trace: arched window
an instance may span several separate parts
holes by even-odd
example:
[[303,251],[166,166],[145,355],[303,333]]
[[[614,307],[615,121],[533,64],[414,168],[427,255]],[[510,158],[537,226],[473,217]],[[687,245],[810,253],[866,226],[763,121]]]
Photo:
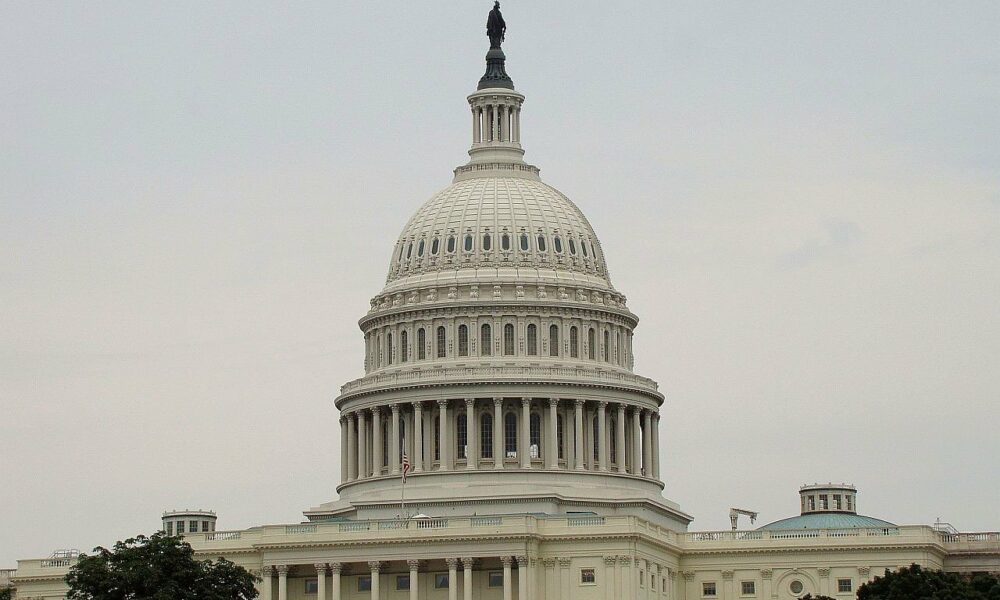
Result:
[[572,326],[570,330],[570,356],[573,358],[579,358],[579,349],[578,330],[576,326]]
[[382,337],[380,333],[376,338],[377,350],[377,364],[380,368],[383,364],[383,356]]
[[603,351],[603,360],[606,362],[610,362],[610,341],[609,332],[605,329],[603,337],[604,346]]
[[387,362],[390,366],[393,362],[393,336],[391,332],[387,334]]
[[467,453],[468,440],[467,421],[467,416],[464,412],[458,415],[456,427],[457,434],[456,437],[457,457],[463,459],[468,458]]
[[588,257],[588,254],[587,245],[585,241],[581,241],[581,247],[582,253],[584,257]]
[[568,242],[569,246],[570,253],[575,256],[577,252],[576,247],[574,240],[571,237]]
[[493,458],[493,419],[491,414],[485,412],[480,419],[480,453],[483,458]]
[[555,357],[559,355],[559,336],[558,327],[554,324],[550,326],[549,333],[549,356]]
[[389,429],[389,421],[387,419],[382,422],[381,427],[382,455],[382,467],[388,466],[388,461],[390,456],[389,443],[390,434]]
[[537,346],[537,327],[534,323],[527,326],[527,354],[533,356],[538,355]]
[[418,360],[422,360],[426,359],[426,336],[425,329],[419,328],[417,334],[417,356]]
[[501,246],[502,250],[506,251],[510,251],[510,238],[509,234],[505,233],[501,237]]
[[468,356],[469,349],[468,328],[464,323],[458,327],[458,354],[463,357]]
[[487,233],[483,235],[482,243],[482,247],[484,251],[490,251],[492,243],[491,235]]
[[418,244],[417,256],[422,258],[423,254],[425,245],[425,240],[421,239]]
[[434,460],[440,461],[441,457],[440,430],[440,418],[434,418],[433,421],[434,452]]
[[431,247],[431,254],[433,255],[437,255],[439,251],[439,247],[440,243],[439,238],[435,237],[432,242]]
[[599,451],[602,441],[600,438],[600,428],[598,416],[595,415],[592,422],[593,424],[592,430],[593,438],[593,459],[595,468],[600,455]]
[[613,416],[610,420],[609,431],[610,442],[609,445],[609,459],[611,464],[617,464],[617,444],[616,420]]
[[539,414],[535,413],[530,415],[529,420],[529,434],[530,458],[539,458],[541,455],[541,419]]
[[509,323],[504,326],[503,354],[507,356],[514,356],[514,325]]
[[520,247],[521,251],[527,251],[529,247],[529,243],[528,234],[522,233],[520,237]]
[[483,324],[481,327],[480,352],[480,356],[490,356],[492,353],[492,337],[491,326],[488,324]]
[[546,252],[546,240],[543,235],[539,235],[537,239],[537,247],[540,252]]
[[623,365],[623,351],[622,336],[620,332],[616,332],[616,347],[615,351],[616,361],[619,365]]
[[507,412],[504,418],[504,445],[506,458],[517,458],[517,417],[513,412]]
[[564,442],[564,419],[562,415],[557,415],[557,437],[558,455],[558,459],[565,459]]
[[448,253],[455,253],[455,246],[456,242],[454,236],[449,236],[447,240],[447,244],[446,249]]
[[563,248],[561,239],[559,236],[555,236],[553,241],[554,243],[554,249],[556,253],[561,253],[563,252]]
[[408,332],[405,330],[400,333],[400,354],[401,362],[407,362],[408,358]]
[[444,358],[446,355],[446,332],[445,327],[441,326],[437,327],[436,343],[436,354],[437,358]]
[[467,234],[464,239],[464,249],[466,252],[470,252],[473,250],[474,244],[473,236],[471,234]]
[[596,337],[594,328],[588,328],[588,358],[592,360],[596,359]]

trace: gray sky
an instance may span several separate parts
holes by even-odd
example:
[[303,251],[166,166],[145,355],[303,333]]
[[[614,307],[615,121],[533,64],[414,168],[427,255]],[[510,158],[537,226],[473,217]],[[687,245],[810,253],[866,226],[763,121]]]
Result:
[[[222,529],[300,520],[304,508],[332,499],[339,476],[338,415],[331,404],[340,384],[362,374],[363,341],[355,323],[383,284],[392,244],[410,213],[450,181],[452,168],[465,162],[470,126],[465,100],[482,74],[488,2],[255,3],[215,2],[0,3],[0,508],[0,567],[66,547],[85,549],[157,528],[162,509],[203,507],[218,510]],[[666,494],[695,516],[694,529],[727,529],[729,505],[759,510],[763,523],[797,513],[797,486],[830,479],[859,485],[861,512],[901,523],[930,523],[939,516],[965,530],[1000,530],[1000,368],[1000,2],[683,3],[507,0],[507,68],[526,99],[522,130],[528,160],[585,211],[601,238],[614,282],[642,320],[635,339],[638,373],[658,379],[667,397],[664,438]]]

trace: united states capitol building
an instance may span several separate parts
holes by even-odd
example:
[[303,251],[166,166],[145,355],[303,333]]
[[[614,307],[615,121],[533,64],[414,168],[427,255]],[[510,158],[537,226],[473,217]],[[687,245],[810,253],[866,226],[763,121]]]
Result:
[[[792,599],[808,593],[852,598],[860,585],[886,570],[915,563],[931,568],[965,572],[1000,571],[1000,533],[961,533],[941,526],[901,525],[861,514],[856,489],[844,484],[806,485],[799,490],[800,514],[754,529],[736,529],[741,511],[734,511],[732,531],[688,531],[692,517],[663,493],[660,422],[669,416],[656,382],[633,371],[633,338],[638,319],[608,274],[604,246],[576,204],[541,179],[539,168],[524,161],[521,124],[523,97],[506,72],[501,15],[491,12],[486,72],[468,98],[472,142],[469,162],[454,169],[453,183],[416,209],[391,249],[386,282],[359,323],[364,337],[364,376],[343,385],[338,399],[341,453],[339,497],[305,510],[302,523],[267,525],[232,531],[217,528],[214,512],[166,512],[162,529],[183,536],[203,558],[227,557],[260,575],[263,600],[429,599],[508,600],[670,599],[679,600]],[[71,554],[19,562],[16,570],[0,571],[0,584],[13,583],[19,599],[63,598]]]

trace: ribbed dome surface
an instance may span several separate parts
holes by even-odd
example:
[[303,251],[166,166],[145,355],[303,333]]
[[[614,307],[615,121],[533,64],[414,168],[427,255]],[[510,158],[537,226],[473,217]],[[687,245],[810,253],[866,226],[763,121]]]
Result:
[[580,210],[559,191],[535,179],[496,175],[457,181],[427,201],[406,224],[394,249],[387,279],[387,291],[457,277],[468,280],[470,270],[475,280],[494,280],[500,272],[515,269],[521,279],[551,279],[612,289],[600,244],[590,224]]
[[788,518],[776,521],[758,528],[764,530],[830,529],[873,528],[893,528],[897,526],[887,521],[867,516],[850,513],[818,512]]

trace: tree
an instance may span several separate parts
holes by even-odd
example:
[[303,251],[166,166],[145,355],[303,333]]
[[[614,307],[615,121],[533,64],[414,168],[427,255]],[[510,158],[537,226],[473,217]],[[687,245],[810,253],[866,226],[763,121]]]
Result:
[[926,570],[914,564],[895,572],[885,571],[885,575],[861,586],[857,593],[858,600],[1000,600],[1000,578],[989,575],[979,575],[969,578],[959,574],[933,570]]
[[798,600],[836,600],[833,598],[828,596],[820,595],[814,596],[810,594],[812,593],[808,593],[800,598]]
[[3,587],[5,588],[0,588],[0,600],[13,600],[13,588],[7,587]]
[[99,547],[94,549],[94,555],[82,554],[65,579],[69,586],[68,600],[253,600],[258,594],[253,584],[257,579],[242,567],[223,558],[205,561],[196,559],[191,546],[179,538],[160,532],[149,537],[143,536],[117,542],[112,550]]

